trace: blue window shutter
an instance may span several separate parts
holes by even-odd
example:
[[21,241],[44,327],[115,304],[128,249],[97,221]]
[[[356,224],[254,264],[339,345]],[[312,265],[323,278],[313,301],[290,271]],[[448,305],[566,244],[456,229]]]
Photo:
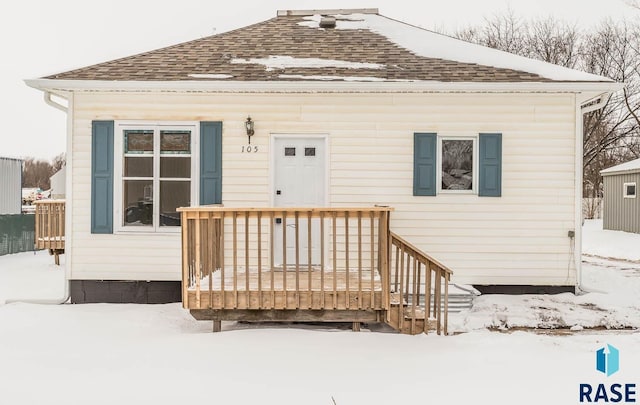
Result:
[[92,121],[91,162],[91,233],[100,234],[109,234],[113,233],[113,197],[114,139],[114,121]]
[[482,196],[497,197],[501,196],[502,159],[502,134],[497,133],[491,134],[479,134],[479,190],[478,195]]
[[200,122],[200,205],[217,204],[222,204],[222,122]]
[[414,163],[413,194],[416,196],[436,196],[436,164],[437,142],[437,135],[434,133],[414,133]]

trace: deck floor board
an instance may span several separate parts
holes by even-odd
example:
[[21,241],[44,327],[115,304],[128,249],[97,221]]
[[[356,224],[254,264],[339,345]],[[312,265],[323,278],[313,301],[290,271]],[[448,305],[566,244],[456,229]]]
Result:
[[[360,280],[357,270],[343,271],[344,270],[334,272],[330,270],[324,272],[324,278],[320,270],[300,270],[298,273],[299,291],[323,291],[322,286],[324,281],[324,291],[333,291],[333,283],[335,278],[337,291],[346,291],[348,286],[350,291],[356,291],[371,292],[371,279],[369,274],[363,274]],[[274,291],[284,291],[284,282],[286,273],[286,291],[296,291],[296,270],[290,270],[284,271],[277,269],[273,273]],[[238,271],[234,282],[234,272],[230,269],[226,269],[224,273],[224,291],[234,291],[234,283],[237,291],[246,291],[247,272],[243,271]],[[260,276],[256,270],[248,273],[250,291],[271,291],[271,271],[263,271]],[[222,291],[222,272],[216,271],[213,277],[213,291]],[[373,285],[373,291],[382,291],[381,281],[376,272]],[[201,290],[208,289],[209,279],[206,277],[201,280]],[[190,291],[195,290],[195,285],[189,288]],[[309,288],[309,280],[311,280],[311,288]],[[261,288],[258,287],[261,280]]]
[[[221,271],[214,272],[210,292],[208,276],[201,280],[199,294],[193,285],[188,290],[188,308],[193,309],[347,309],[366,310],[382,308],[382,286],[380,278],[375,274],[372,294],[370,273],[360,278],[357,270],[341,271],[324,270],[324,274],[318,269],[310,271],[300,269],[296,275],[295,269],[267,271],[258,274],[257,270],[248,272],[238,270],[234,275],[233,269],[225,269],[223,281]],[[270,287],[273,274],[273,289]]]

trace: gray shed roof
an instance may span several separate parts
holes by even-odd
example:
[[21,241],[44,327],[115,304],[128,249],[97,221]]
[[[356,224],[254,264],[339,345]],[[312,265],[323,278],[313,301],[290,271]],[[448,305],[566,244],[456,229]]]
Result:
[[611,167],[600,171],[600,175],[609,175],[623,173],[629,173],[640,172],[640,158],[628,162]]

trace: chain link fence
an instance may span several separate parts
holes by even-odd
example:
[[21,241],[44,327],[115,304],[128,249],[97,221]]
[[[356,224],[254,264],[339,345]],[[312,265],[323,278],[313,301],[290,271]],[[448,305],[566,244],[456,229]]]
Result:
[[35,250],[34,244],[35,236],[35,215],[31,214],[19,214],[17,215],[0,215],[0,256],[10,254]]

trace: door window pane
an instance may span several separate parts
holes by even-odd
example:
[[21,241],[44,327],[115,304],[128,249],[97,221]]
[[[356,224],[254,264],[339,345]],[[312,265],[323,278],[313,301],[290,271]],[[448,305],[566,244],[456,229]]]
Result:
[[160,134],[161,154],[190,154],[190,145],[191,131],[165,130],[161,130]]
[[296,154],[296,148],[294,147],[285,147],[284,154],[286,156],[295,156]]
[[124,214],[124,226],[150,226],[153,222],[153,180],[123,180],[123,195],[125,211]]
[[473,140],[442,140],[442,190],[472,190],[473,176]]
[[124,130],[124,142],[125,146],[124,151],[125,154],[129,153],[142,154],[153,154],[153,130]]
[[316,156],[316,148],[314,147],[305,147],[305,156]]
[[160,177],[165,178],[190,178],[191,174],[191,157],[166,156],[162,156],[160,159]]
[[177,211],[177,207],[186,207],[190,205],[190,181],[160,181],[160,226],[180,226],[180,215]]
[[153,177],[153,157],[148,157],[124,157],[124,171],[123,173],[124,177]]

